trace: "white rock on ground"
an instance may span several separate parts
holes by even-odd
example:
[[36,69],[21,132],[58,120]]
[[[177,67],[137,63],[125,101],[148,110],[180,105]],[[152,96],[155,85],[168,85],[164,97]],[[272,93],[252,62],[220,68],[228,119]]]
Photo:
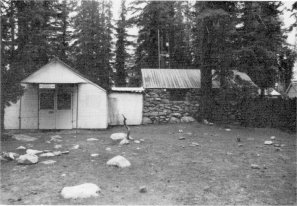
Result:
[[189,122],[193,122],[196,120],[192,117],[188,116],[185,116],[181,118],[181,122],[187,123]]
[[2,160],[14,160],[20,156],[19,154],[11,152],[2,152],[1,156],[2,158]]
[[27,149],[26,152],[28,154],[34,155],[38,154],[43,153],[43,151],[31,149]]
[[46,164],[47,165],[48,164],[52,164],[56,162],[55,160],[46,160],[39,163]]
[[226,131],[230,131],[232,130],[228,128],[226,129],[224,130]]
[[60,144],[56,145],[53,147],[56,149],[62,148],[62,145],[58,145]]
[[108,147],[104,150],[108,151],[111,151],[111,148]]
[[28,165],[37,163],[38,161],[38,156],[29,154],[27,154],[19,156],[19,158],[17,160],[18,163],[21,164],[28,164]]
[[26,149],[26,147],[22,146],[20,146],[15,149],[18,150]]
[[92,156],[90,157],[96,157],[100,155],[96,153],[95,153],[90,155]]
[[113,133],[110,137],[113,141],[122,140],[122,139],[126,139],[127,135],[126,133]]
[[62,154],[62,152],[60,151],[53,151],[55,152],[51,152],[56,156],[58,156]]
[[86,183],[79,185],[75,186],[65,187],[62,189],[61,194],[65,199],[73,199],[84,198],[97,197],[99,192],[100,192],[100,188],[95,184],[91,183]]
[[134,140],[134,143],[139,144],[141,142],[138,140]]
[[272,145],[273,143],[273,141],[267,140],[269,141],[265,141],[264,144],[267,145]]
[[45,153],[38,155],[41,157],[53,157],[56,155],[54,153],[50,152],[46,153]]
[[13,138],[20,141],[25,141],[26,142],[33,141],[37,140],[37,138],[22,134],[15,134],[17,135],[13,135],[12,138]]
[[116,166],[121,168],[130,167],[131,165],[131,164],[127,159],[122,156],[118,155],[119,156],[116,156],[111,159],[107,162],[107,165],[112,166]]
[[275,136],[271,136],[270,139],[273,140],[276,138]]
[[88,138],[87,141],[98,141],[98,139],[96,138]]
[[74,149],[79,149],[79,145],[75,145],[71,148]]
[[120,143],[120,145],[122,145],[129,144],[129,140],[125,138],[126,139],[122,139]]

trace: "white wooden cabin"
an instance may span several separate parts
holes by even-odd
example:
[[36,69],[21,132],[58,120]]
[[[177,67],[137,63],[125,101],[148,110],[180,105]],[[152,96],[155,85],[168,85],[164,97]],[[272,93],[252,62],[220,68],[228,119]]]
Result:
[[23,80],[21,83],[25,88],[23,96],[18,101],[5,109],[4,123],[5,129],[72,129],[76,128],[83,129],[105,129],[108,125],[108,101],[106,90],[84,77],[65,63],[58,59],[53,60]]

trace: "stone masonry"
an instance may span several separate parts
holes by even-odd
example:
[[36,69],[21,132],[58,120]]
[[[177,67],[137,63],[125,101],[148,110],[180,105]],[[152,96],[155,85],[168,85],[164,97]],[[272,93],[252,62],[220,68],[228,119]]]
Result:
[[187,90],[186,96],[184,101],[172,101],[170,98],[170,93],[168,89],[146,89],[145,92],[144,97],[143,120],[143,124],[158,123],[169,123],[190,122],[195,121],[193,116],[196,116],[199,108],[199,95],[197,90],[191,89]]

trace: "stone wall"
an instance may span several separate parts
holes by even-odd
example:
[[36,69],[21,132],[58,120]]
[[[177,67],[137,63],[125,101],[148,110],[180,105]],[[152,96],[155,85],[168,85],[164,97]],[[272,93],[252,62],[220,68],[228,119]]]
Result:
[[183,101],[172,101],[170,97],[170,93],[168,89],[146,89],[145,92],[144,97],[143,120],[143,124],[156,123],[169,123],[188,122],[195,121],[193,117],[195,115],[196,117],[199,107],[199,91],[193,89],[187,90],[185,100]]

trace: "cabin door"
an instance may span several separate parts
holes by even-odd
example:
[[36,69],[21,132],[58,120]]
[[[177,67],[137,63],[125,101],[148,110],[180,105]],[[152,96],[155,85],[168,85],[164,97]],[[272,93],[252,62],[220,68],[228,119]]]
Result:
[[40,90],[39,97],[39,129],[72,129],[72,95],[71,88],[58,87],[54,89],[44,89]]
[[39,129],[55,129],[55,90],[53,89],[48,89],[40,91],[39,96]]

